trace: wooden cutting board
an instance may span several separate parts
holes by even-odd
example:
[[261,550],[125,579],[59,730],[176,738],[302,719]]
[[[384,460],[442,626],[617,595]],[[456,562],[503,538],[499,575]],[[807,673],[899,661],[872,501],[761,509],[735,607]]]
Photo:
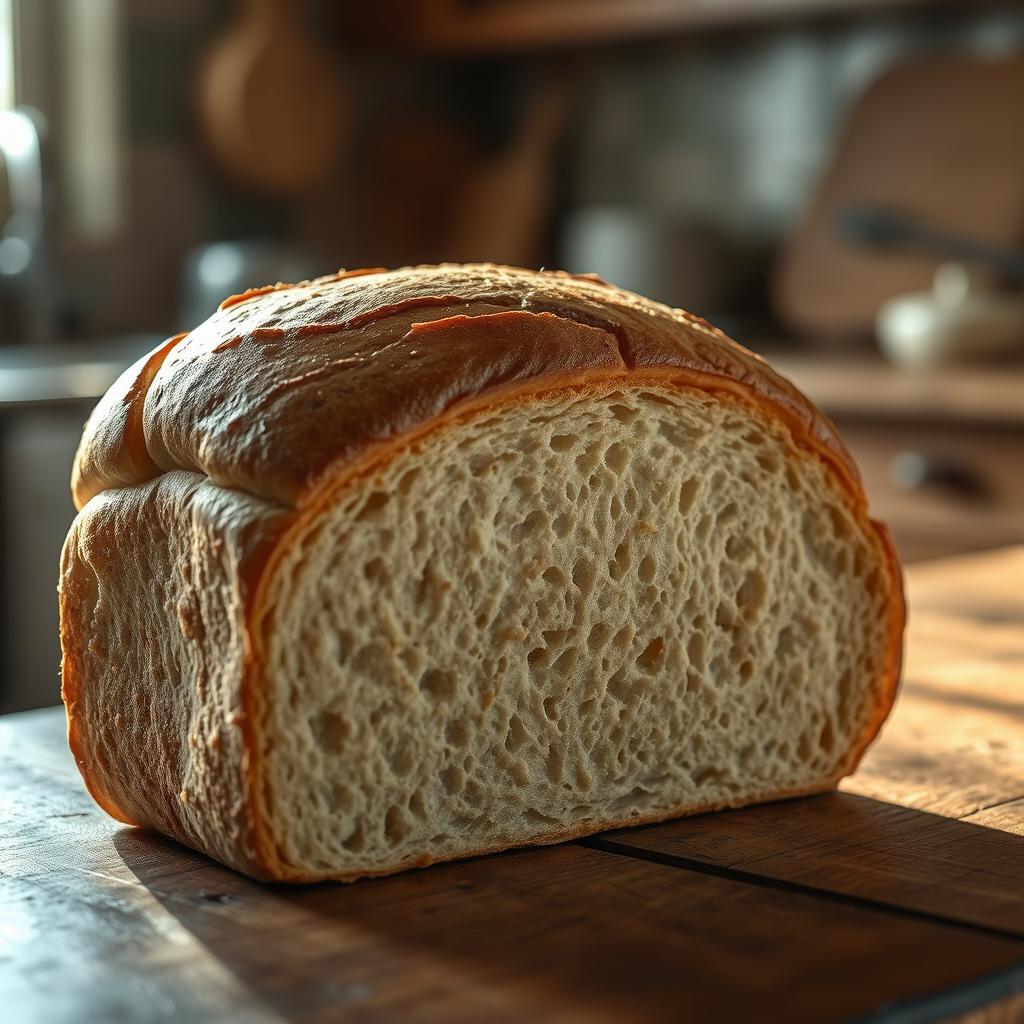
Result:
[[901,63],[879,77],[853,105],[830,164],[807,212],[782,252],[774,285],[776,305],[781,318],[795,332],[821,341],[871,333],[878,306],[893,295],[928,289],[938,261],[932,254],[878,253],[841,239],[834,228],[838,215],[849,206],[875,204],[906,211],[926,223],[994,243],[1016,246],[1024,240],[1024,59],[990,60],[954,55],[933,55]]
[[5,1024],[206,1021],[222,1022],[409,1021],[657,1022],[944,1021],[1003,1024],[1024,1019],[1024,547],[912,568],[909,576],[911,615],[906,685],[881,739],[839,793],[709,815],[341,886],[260,885],[154,834],[117,825],[88,799],[67,748],[60,708],[0,718],[0,1006]]

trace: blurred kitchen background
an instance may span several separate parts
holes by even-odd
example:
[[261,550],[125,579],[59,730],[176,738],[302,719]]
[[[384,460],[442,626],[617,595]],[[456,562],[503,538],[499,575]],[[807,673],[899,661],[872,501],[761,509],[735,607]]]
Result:
[[908,562],[1024,540],[1024,5],[960,0],[376,0],[372,5],[320,0],[0,0],[0,713],[58,701],[56,582],[58,554],[73,511],[67,486],[70,463],[88,409],[123,368],[165,336],[201,321],[230,292],[350,267],[477,259],[587,271],[704,316],[776,363],[836,420],[859,458],[877,516],[887,519]]

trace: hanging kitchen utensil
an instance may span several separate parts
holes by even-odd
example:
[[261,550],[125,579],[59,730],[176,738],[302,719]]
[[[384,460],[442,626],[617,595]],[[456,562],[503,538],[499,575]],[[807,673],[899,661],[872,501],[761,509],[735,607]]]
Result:
[[818,342],[871,334],[879,307],[893,296],[929,290],[937,267],[949,255],[906,246],[882,253],[847,237],[836,227],[842,213],[852,207],[895,209],[947,236],[961,235],[991,247],[1018,248],[1024,228],[1024,59],[993,60],[946,54],[913,59],[898,65],[880,77],[855,104],[837,144],[833,160],[806,215],[781,254],[775,284],[775,301],[781,317],[793,330]]
[[293,0],[242,0],[239,16],[213,46],[200,70],[198,82],[198,107],[204,138],[219,169],[239,185],[254,191],[282,194],[300,192],[324,177],[333,165],[344,123],[345,106],[333,59],[302,26]]
[[464,183],[462,194],[453,212],[445,246],[450,259],[491,261],[521,266],[535,266],[540,257],[544,227],[552,201],[552,166],[554,150],[562,136],[573,98],[573,79],[560,70],[548,74],[540,80],[526,103],[520,126],[502,152],[478,165]]

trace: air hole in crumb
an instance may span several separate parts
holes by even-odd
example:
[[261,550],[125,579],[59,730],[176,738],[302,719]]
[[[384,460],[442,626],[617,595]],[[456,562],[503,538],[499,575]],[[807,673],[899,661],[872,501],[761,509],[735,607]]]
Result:
[[609,575],[613,581],[619,582],[629,569],[630,560],[629,543],[624,540],[618,546],[613,560],[609,562],[608,569]]
[[715,616],[716,625],[723,629],[729,630],[735,625],[735,616],[733,608],[722,600],[717,606]]
[[608,624],[604,622],[598,622],[591,628],[587,642],[589,647],[593,650],[600,650],[605,646],[612,632],[612,627]]
[[459,766],[449,766],[441,771],[440,778],[443,786],[447,793],[454,795],[461,792],[465,782],[465,773]]
[[785,626],[780,631],[776,640],[775,653],[777,659],[788,659],[796,652],[797,648],[796,636],[792,626]]
[[564,572],[558,567],[554,566],[550,566],[543,572],[542,577],[546,582],[554,586],[564,587],[567,582]]
[[455,696],[457,689],[457,681],[452,673],[437,669],[429,669],[420,677],[419,686],[421,691],[438,700],[450,700]]
[[652,672],[656,670],[660,664],[663,658],[665,649],[665,643],[663,638],[659,636],[651,640],[640,655],[636,658],[636,665],[646,672]]
[[591,472],[598,465],[600,458],[600,451],[596,446],[592,445],[583,452],[576,456],[575,460],[575,465],[581,474]]
[[312,716],[309,722],[313,737],[318,747],[327,752],[334,754],[338,753],[343,749],[345,742],[351,731],[350,725],[346,718],[338,712],[331,710],[324,710]]
[[703,671],[706,666],[706,640],[704,634],[700,632],[695,632],[691,636],[687,646],[687,652],[690,663],[699,670]]
[[364,565],[364,575],[367,579],[381,583],[385,583],[389,581],[390,577],[386,564],[382,558],[376,557]]
[[408,827],[404,814],[401,809],[396,806],[392,805],[385,816],[385,836],[391,843],[398,843],[404,840],[408,834]]
[[348,851],[357,853],[363,851],[365,844],[365,833],[361,819],[355,826],[352,832],[342,842],[343,847]]
[[405,495],[410,492],[421,472],[418,466],[406,471],[400,478],[397,487],[399,493]]
[[390,497],[388,493],[383,491],[374,491],[368,497],[355,518],[361,521],[374,516],[378,513],[388,504]]
[[513,714],[510,719],[504,743],[505,748],[511,755],[516,753],[529,742],[530,737],[521,719],[517,714]]
[[654,560],[650,555],[646,555],[641,561],[638,567],[637,573],[640,580],[645,584],[649,584],[653,581],[656,571],[656,566]]
[[704,513],[698,522],[695,533],[696,538],[700,544],[706,543],[710,537],[713,521],[710,514]]
[[680,514],[685,515],[692,509],[699,489],[699,481],[695,478],[690,478],[681,483],[678,496],[678,506]]
[[554,722],[558,720],[558,714],[557,709],[559,701],[556,697],[547,697],[542,702],[544,714],[550,721]]
[[626,446],[620,442],[615,442],[605,451],[604,458],[605,465],[613,472],[617,475],[621,475],[627,466],[628,460],[628,450]]
[[548,524],[548,516],[542,511],[536,510],[527,515],[523,521],[512,529],[511,534],[513,541],[518,542],[528,539],[546,531]]
[[553,435],[549,440],[549,446],[553,451],[560,452],[564,452],[570,450],[578,441],[578,437],[568,434],[563,435]]
[[561,824],[560,820],[546,815],[533,808],[527,808],[522,813],[522,818],[529,822],[541,825],[552,825]]
[[764,575],[758,570],[751,570],[746,575],[736,595],[736,602],[745,618],[750,619],[757,615],[763,605],[767,590],[767,585]]
[[629,622],[618,630],[612,641],[613,645],[624,649],[628,648],[631,644],[635,635],[633,626]]
[[572,530],[574,520],[572,516],[566,513],[562,513],[556,517],[552,524],[552,529],[556,536],[562,539],[568,537]]
[[819,745],[824,752],[831,753],[834,748],[834,734],[831,720],[826,719],[821,731],[819,739]]
[[546,659],[547,651],[545,647],[536,647],[529,652],[527,656],[528,664],[532,667],[546,663]]
[[416,649],[407,647],[402,649],[399,654],[399,658],[412,677],[415,677],[422,671],[422,657]]
[[831,519],[833,532],[836,537],[841,540],[849,540],[851,533],[850,525],[846,517],[834,506],[828,506],[828,511]]
[[464,718],[460,717],[449,720],[446,726],[445,735],[447,743],[456,748],[462,749],[468,745],[471,733],[470,729]]
[[572,579],[573,583],[581,593],[587,594],[592,587],[596,576],[596,571],[593,562],[588,558],[582,557],[577,559],[573,566],[572,573]]
[[616,420],[621,423],[627,424],[633,422],[639,414],[637,410],[628,407],[620,404],[610,405],[609,410]]

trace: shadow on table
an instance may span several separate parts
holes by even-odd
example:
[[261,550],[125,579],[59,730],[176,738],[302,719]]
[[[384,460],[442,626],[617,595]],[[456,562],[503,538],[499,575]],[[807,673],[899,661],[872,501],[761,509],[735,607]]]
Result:
[[759,1006],[758,1020],[793,1019],[828,1005],[842,1018],[869,1013],[881,998],[898,1004],[1013,964],[1016,936],[1024,939],[1024,837],[849,794],[838,793],[612,833],[600,849],[577,843],[492,856],[350,885],[281,886],[255,883],[192,854],[183,863],[182,848],[151,833],[124,829],[113,840],[122,859],[142,884],[257,1001],[289,1019],[334,1019],[345,1013],[402,1020],[567,1019],[609,1020],[750,1019],[751,1007]]

